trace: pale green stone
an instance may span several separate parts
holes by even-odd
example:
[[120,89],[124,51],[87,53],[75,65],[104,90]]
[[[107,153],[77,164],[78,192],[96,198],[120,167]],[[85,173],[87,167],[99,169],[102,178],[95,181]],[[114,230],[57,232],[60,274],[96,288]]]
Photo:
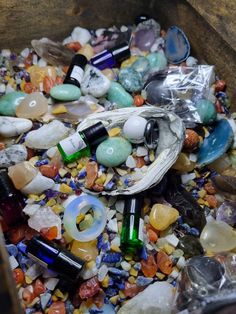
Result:
[[127,92],[126,91],[120,84],[116,82],[112,82],[108,92],[108,97],[107,95],[108,100],[112,103],[116,103],[118,107],[118,108],[129,107],[133,105],[133,99],[131,95]]
[[166,68],[167,64],[167,60],[164,54],[165,53],[159,52],[155,52],[148,54],[146,57],[148,60],[150,64],[151,68],[158,68],[158,70],[164,70]]
[[0,113],[1,115],[10,116],[15,116],[16,112],[16,108],[24,98],[25,98],[26,94],[22,92],[14,91],[16,92],[12,92],[5,95],[0,98]]
[[111,137],[101,143],[97,148],[96,153],[97,161],[101,164],[108,167],[115,167],[120,165],[124,162],[126,161],[127,157],[131,154],[132,150],[132,147],[130,143],[125,139],[121,137]]
[[119,75],[119,81],[126,91],[131,92],[136,92],[141,90],[143,86],[142,77],[142,75],[134,69],[130,67],[126,67],[126,68],[121,69]]
[[150,66],[150,64],[148,59],[144,57],[140,57],[132,64],[131,68],[132,68],[142,75],[144,75],[148,70],[149,72]]
[[77,86],[70,84],[61,84],[63,85],[58,85],[53,87],[50,91],[50,96],[57,100],[64,101],[71,101],[79,99],[81,97],[81,93],[80,88],[77,87]]
[[204,124],[210,124],[214,122],[216,120],[217,114],[215,106],[212,102],[206,99],[201,99],[197,101],[196,105],[197,111],[201,119],[201,122]]

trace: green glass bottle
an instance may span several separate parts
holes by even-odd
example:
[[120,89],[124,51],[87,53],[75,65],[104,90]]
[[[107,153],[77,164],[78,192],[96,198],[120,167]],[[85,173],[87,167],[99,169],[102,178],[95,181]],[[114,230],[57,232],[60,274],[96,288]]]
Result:
[[102,122],[98,122],[98,123],[79,132],[76,132],[72,135],[61,141],[57,145],[58,149],[61,155],[63,160],[66,164],[71,163],[83,157],[90,156],[91,154],[91,147],[99,144],[103,141],[109,136],[107,131]]
[[123,217],[123,221],[121,235],[121,248],[124,253],[133,254],[131,255],[137,254],[139,250],[143,247],[143,228],[144,224],[143,217],[143,198],[141,194],[135,195],[126,198],[125,203]]

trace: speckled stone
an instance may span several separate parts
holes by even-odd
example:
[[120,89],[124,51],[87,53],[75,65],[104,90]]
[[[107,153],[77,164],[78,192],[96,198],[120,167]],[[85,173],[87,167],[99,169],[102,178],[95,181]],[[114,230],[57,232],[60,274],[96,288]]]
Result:
[[26,160],[27,158],[27,151],[25,147],[25,146],[18,144],[20,145],[13,145],[10,147],[0,151],[0,168],[6,168]]
[[166,68],[167,64],[167,60],[164,53],[162,52],[155,52],[148,54],[146,57],[148,60],[151,68],[155,68],[155,70],[164,70]]
[[139,57],[132,65],[131,67],[135,70],[142,75],[144,75],[150,68],[149,60],[147,58],[143,57]]
[[121,84],[127,91],[132,92],[136,92],[142,89],[143,84],[142,79],[142,75],[134,69],[130,67],[128,68],[122,68],[119,74],[119,81]]
[[113,138],[109,138],[103,142],[97,147],[96,154],[97,160],[99,163],[108,167],[114,167],[119,165],[126,161],[127,157],[131,154],[132,151],[132,147],[130,143],[125,139],[121,137],[111,137]]
[[26,94],[22,92],[20,92],[14,91],[16,92],[12,92],[5,95],[0,98],[0,113],[1,115],[10,116],[15,116],[16,110],[16,108],[24,98],[25,98]]

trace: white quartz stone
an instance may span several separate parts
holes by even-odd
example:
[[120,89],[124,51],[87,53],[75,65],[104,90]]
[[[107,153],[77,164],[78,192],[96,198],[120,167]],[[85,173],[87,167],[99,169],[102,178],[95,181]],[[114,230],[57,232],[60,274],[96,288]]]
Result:
[[91,95],[95,97],[101,97],[105,95],[108,91],[110,87],[111,81],[98,69],[92,66],[88,66],[85,71],[83,79],[81,83],[81,90],[84,95],[90,94]]
[[36,130],[29,132],[26,137],[25,141],[25,145],[28,147],[36,149],[48,149],[56,145],[69,134],[69,128],[65,127],[63,123],[57,120],[55,120],[47,124],[43,125],[42,127]]
[[90,33],[87,29],[79,27],[75,27],[72,32],[71,34],[71,38],[73,42],[79,42],[82,46],[89,42],[91,38],[91,34]]
[[125,303],[118,312],[118,314],[171,314],[173,300],[174,298],[174,289],[172,285],[167,282],[157,282],[150,285],[143,291]]
[[126,161],[126,166],[129,168],[135,168],[136,166],[136,161],[133,157],[132,155],[129,155]]
[[21,118],[9,117],[5,116],[1,116],[0,119],[0,135],[4,136],[5,137],[12,137],[17,136],[25,132],[29,131],[32,127],[32,121],[27,119]]
[[54,184],[55,184],[53,180],[44,176],[39,172],[34,179],[23,188],[22,187],[21,192],[27,195],[30,194],[34,194],[38,195],[45,191],[45,190],[53,188]]
[[136,153],[138,157],[141,157],[149,155],[148,154],[148,149],[144,146],[138,146],[137,151],[137,153]]

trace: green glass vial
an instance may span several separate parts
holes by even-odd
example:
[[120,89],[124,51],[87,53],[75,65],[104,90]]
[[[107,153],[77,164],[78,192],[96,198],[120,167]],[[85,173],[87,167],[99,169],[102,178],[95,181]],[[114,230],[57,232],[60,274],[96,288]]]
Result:
[[83,157],[90,156],[91,154],[91,147],[99,144],[103,141],[109,136],[107,131],[102,122],[98,122],[98,123],[79,132],[76,132],[72,135],[61,141],[57,145],[58,149],[61,155],[63,160],[66,164],[71,163]]
[[137,254],[143,246],[143,228],[144,224],[143,219],[143,197],[140,195],[133,195],[125,199],[125,203],[123,217],[123,221],[121,235],[121,248],[124,253],[132,254]]

